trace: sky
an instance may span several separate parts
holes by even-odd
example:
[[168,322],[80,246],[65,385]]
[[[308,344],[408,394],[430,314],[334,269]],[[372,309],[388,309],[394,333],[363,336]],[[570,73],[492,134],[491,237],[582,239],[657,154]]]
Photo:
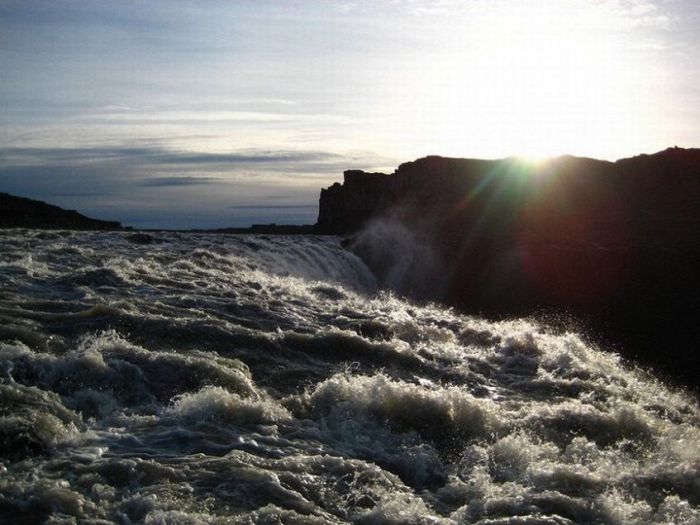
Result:
[[392,170],[400,163],[430,154],[495,159],[511,155],[537,158],[565,153],[613,160],[675,146],[700,146],[700,2],[694,0],[365,0],[352,1],[0,0],[0,191],[43,200],[93,216],[143,228],[209,228],[266,223],[315,223],[320,188],[341,180],[344,169]]

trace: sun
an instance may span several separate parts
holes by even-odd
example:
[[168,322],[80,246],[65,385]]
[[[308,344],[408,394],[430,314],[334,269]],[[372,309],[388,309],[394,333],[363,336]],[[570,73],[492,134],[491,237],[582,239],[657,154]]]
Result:
[[556,7],[556,3],[538,2],[539,10],[528,7],[493,13],[480,19],[465,20],[464,35],[456,35],[435,55],[440,61],[430,66],[429,75],[422,71],[407,83],[416,89],[397,110],[412,113],[405,116],[406,126],[414,126],[417,130],[408,146],[459,156],[473,152],[483,157],[518,155],[535,159],[568,153],[583,154],[608,158],[643,141],[640,136],[644,129],[637,95],[645,86],[635,75],[634,57],[627,52],[630,45],[619,33],[611,30],[606,12],[589,9],[572,14]]

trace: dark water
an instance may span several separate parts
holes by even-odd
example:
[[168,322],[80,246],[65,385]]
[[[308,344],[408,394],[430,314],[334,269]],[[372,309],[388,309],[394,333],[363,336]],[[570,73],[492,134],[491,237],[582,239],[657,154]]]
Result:
[[376,289],[374,278],[360,261],[340,248],[338,239],[164,234],[148,245],[134,244],[127,234],[14,231],[0,232],[0,523],[292,524],[297,523],[469,523],[492,524],[648,523],[691,524],[700,521],[700,410],[691,396],[670,390],[642,373],[623,368],[615,356],[590,347],[575,333],[557,335],[529,320],[494,323],[430,306],[416,306]]

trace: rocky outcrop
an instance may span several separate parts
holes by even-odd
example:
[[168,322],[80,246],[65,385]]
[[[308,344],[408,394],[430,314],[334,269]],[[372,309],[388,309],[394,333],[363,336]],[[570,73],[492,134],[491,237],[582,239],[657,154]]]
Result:
[[373,216],[388,210],[395,201],[394,180],[382,173],[368,173],[357,170],[344,171],[344,185],[337,183],[326,189],[321,190],[319,213],[317,224],[319,231],[325,233],[342,234],[357,231]]
[[49,229],[98,230],[117,230],[123,228],[119,222],[98,220],[87,217],[74,210],[67,210],[39,201],[10,195],[6,193],[0,193],[0,228],[26,228]]
[[496,161],[428,157],[400,165],[392,175],[346,171],[344,182],[322,190],[317,228],[320,232],[349,235],[348,246],[366,260],[387,286],[420,298],[442,301],[468,312],[499,316],[534,314],[564,316],[580,320],[596,338],[617,345],[626,355],[668,371],[688,383],[696,383],[700,367],[697,345],[700,336],[700,150],[672,148],[653,155],[643,155],[614,162],[567,156],[532,165],[514,157]]

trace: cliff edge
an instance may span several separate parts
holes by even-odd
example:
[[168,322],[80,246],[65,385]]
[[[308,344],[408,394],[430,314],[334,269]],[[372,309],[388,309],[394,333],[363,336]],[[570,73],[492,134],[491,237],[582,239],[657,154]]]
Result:
[[696,385],[700,364],[697,342],[700,338],[700,149],[671,148],[652,155],[642,155],[613,162],[565,156],[533,164],[514,157],[498,160],[461,159],[430,156],[400,165],[392,174],[346,171],[343,184],[337,183],[321,192],[317,231],[350,236],[347,245],[370,265],[384,285],[420,299],[438,300],[467,312],[498,316],[541,314],[580,320],[594,337],[616,347],[628,356]]

